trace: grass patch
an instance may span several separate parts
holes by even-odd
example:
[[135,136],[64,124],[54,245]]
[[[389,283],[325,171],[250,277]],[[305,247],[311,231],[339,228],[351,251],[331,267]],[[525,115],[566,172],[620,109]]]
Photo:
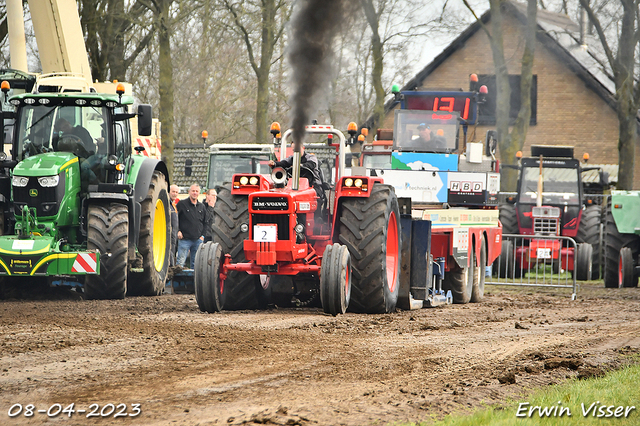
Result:
[[[484,408],[468,416],[448,415],[441,421],[418,424],[424,426],[504,426],[520,425],[525,426],[550,426],[597,425],[636,426],[640,424],[640,364],[635,364],[610,373],[600,378],[585,380],[572,379],[562,384],[553,386],[537,391],[526,398],[516,402],[510,400],[505,406]],[[540,407],[547,414],[541,416],[540,409],[534,409],[529,417],[530,409],[535,406]],[[635,355],[635,363],[640,361]]]

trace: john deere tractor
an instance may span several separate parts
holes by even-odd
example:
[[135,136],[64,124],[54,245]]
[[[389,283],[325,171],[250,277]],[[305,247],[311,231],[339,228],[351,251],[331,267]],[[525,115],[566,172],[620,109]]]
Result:
[[[64,92],[40,83],[34,93],[23,93],[7,99],[15,110],[3,112],[2,123],[13,122],[10,155],[0,152],[0,200],[4,206],[0,230],[0,279],[5,286],[25,286],[35,281],[45,281],[51,285],[70,285],[82,290],[87,298],[122,298],[126,295],[157,295],[163,291],[168,269],[170,243],[170,229],[167,168],[163,162],[132,153],[129,120],[137,116],[139,133],[146,136],[151,132],[152,111],[149,105],[140,105],[135,113],[129,112],[134,100],[131,96],[124,96],[124,88],[119,87],[115,94],[100,94],[93,92]],[[6,99],[10,86],[4,81],[1,88]]]

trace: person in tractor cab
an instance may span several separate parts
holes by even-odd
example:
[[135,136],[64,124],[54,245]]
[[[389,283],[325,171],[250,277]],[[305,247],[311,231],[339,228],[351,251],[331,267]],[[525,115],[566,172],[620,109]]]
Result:
[[95,146],[90,133],[82,126],[72,126],[68,120],[61,118],[56,123],[54,127],[57,137],[53,142],[54,150],[59,150],[57,145],[60,140],[66,136],[69,136],[73,139],[81,141],[83,149],[77,155],[86,158],[95,153]]
[[[304,144],[301,144],[300,149],[300,159],[301,167],[309,170],[309,172],[303,175],[303,171],[301,169],[301,175],[309,179],[309,185],[315,189],[318,196],[321,200],[324,200],[324,192],[322,186],[322,181],[320,177],[318,158],[313,154],[305,152]],[[272,168],[277,167],[282,167],[289,170],[293,165],[293,155],[292,155],[281,161],[277,161],[270,160],[268,165]],[[294,145],[292,141],[292,149]]]
[[444,133],[440,130],[434,135],[429,125],[422,123],[417,127],[418,133],[418,137],[410,141],[408,148],[412,148],[427,151],[435,150],[436,152],[440,152],[447,147],[446,141],[440,133]]

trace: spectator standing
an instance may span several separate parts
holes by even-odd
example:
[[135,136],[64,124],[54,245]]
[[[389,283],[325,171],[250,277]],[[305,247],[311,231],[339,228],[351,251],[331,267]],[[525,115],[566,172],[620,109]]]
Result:
[[217,191],[214,189],[209,189],[206,193],[205,203],[206,211],[206,216],[204,236],[205,236],[204,241],[205,242],[211,241],[213,233],[212,228],[214,220],[214,208],[217,198]]
[[200,186],[197,184],[192,184],[189,190],[189,198],[181,201],[177,205],[178,218],[179,222],[178,241],[177,266],[184,267],[187,255],[190,251],[190,269],[194,267],[196,251],[204,239],[204,233],[206,217],[206,210],[204,204],[198,201],[198,197],[200,194]]
[[169,194],[170,198],[171,227],[171,245],[170,266],[176,266],[176,256],[178,236],[179,224],[177,208],[176,204],[178,200],[179,191],[179,187],[176,185],[171,185]]

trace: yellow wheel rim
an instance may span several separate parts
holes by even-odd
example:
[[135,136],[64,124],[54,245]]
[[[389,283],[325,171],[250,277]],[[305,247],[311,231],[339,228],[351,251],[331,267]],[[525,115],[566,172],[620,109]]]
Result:
[[165,206],[162,200],[158,199],[156,203],[153,227],[153,234],[152,238],[153,246],[153,255],[155,268],[159,273],[163,268],[165,260],[167,240],[166,235],[167,231]]

